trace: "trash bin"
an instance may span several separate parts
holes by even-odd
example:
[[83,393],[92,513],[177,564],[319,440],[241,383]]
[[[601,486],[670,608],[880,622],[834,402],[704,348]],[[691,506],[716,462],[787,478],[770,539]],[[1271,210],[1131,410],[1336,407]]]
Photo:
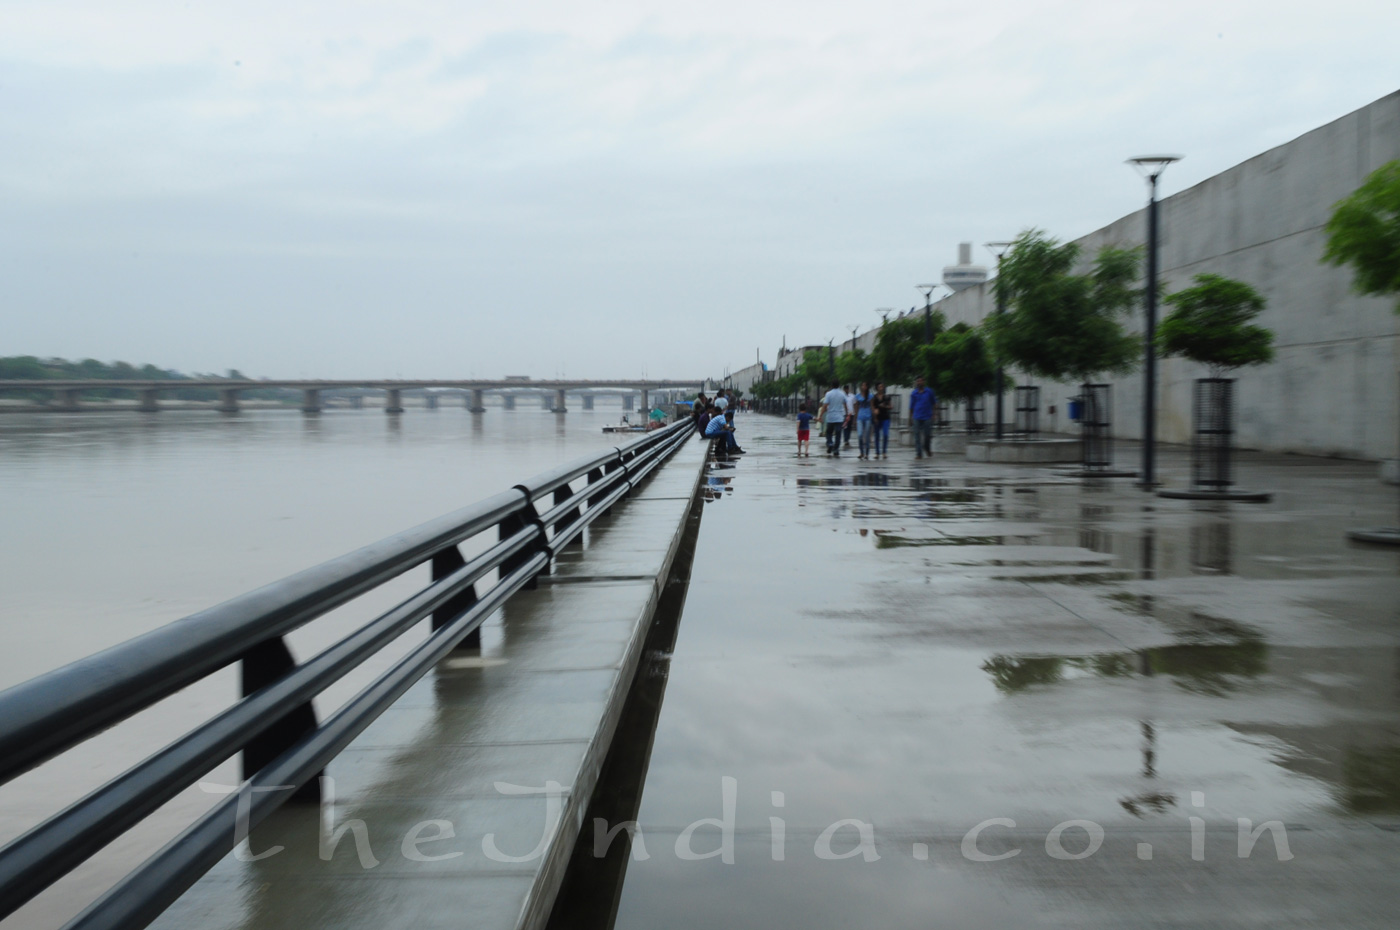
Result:
[[1083,403],[1081,397],[1073,397],[1068,400],[1068,415],[1070,420],[1077,422],[1081,420]]

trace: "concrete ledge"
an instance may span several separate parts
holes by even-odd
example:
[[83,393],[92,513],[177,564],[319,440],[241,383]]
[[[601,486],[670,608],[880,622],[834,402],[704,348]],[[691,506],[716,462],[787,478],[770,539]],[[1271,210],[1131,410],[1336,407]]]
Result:
[[1082,455],[1081,441],[1074,439],[1005,440],[971,440],[966,443],[966,460],[974,462],[1028,464],[1080,462]]

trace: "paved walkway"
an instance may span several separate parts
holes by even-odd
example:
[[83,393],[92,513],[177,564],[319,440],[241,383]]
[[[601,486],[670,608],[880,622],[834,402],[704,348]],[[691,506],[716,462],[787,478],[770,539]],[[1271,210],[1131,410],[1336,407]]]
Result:
[[[916,463],[906,448],[881,461],[794,456],[789,422],[745,414],[739,439],[752,454],[709,472],[706,508],[638,817],[648,858],[629,862],[617,915],[618,928],[811,927],[1393,927],[1400,894],[1400,553],[1348,545],[1345,528],[1396,520],[1397,490],[1377,483],[1374,465],[1294,457],[1241,456],[1242,482],[1278,492],[1271,505],[1205,505],[1146,496],[1127,481],[1089,482],[1059,476],[1052,467],[973,465],[951,456]],[[1248,858],[1239,856],[1239,818],[1279,824],[1261,835]],[[677,853],[721,851],[722,829],[699,819],[733,820],[733,854],[691,862]],[[1162,478],[1185,485],[1185,450],[1163,449]],[[733,778],[734,812],[723,806],[724,778]],[[859,848],[866,823],[874,862]]]

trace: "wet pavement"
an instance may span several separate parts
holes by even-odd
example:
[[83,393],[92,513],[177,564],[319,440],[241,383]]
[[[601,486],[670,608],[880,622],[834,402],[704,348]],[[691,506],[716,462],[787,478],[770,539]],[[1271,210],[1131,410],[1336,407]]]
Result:
[[[1347,527],[1396,521],[1397,492],[1376,482],[1374,464],[1242,454],[1241,483],[1277,492],[1271,504],[1206,504],[1155,498],[1122,479],[1090,481],[1061,476],[1054,466],[975,465],[950,455],[919,462],[903,447],[881,461],[795,457],[789,422],[748,414],[739,423],[747,457],[709,470],[691,585],[681,615],[636,818],[640,826],[615,907],[617,928],[684,927],[1324,926],[1393,927],[1400,904],[1400,553],[1347,543]],[[1186,484],[1186,450],[1165,447],[1159,469],[1166,485]],[[572,915],[569,926],[607,926],[613,914]],[[1137,448],[1122,443],[1120,462],[1134,461]]]

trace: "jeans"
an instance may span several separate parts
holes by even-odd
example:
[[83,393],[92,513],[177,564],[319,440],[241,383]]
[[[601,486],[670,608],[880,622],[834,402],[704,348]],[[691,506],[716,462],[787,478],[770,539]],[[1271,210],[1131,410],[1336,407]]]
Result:
[[834,453],[839,455],[843,430],[843,423],[839,422],[829,422],[825,424],[825,429],[826,449],[829,454]]
[[848,416],[843,427],[844,439],[845,445],[849,447],[851,434],[854,424],[854,418]]
[[913,432],[913,439],[916,451],[916,457],[920,458],[926,455],[931,455],[932,419],[919,420],[915,418],[912,422]]
[[873,419],[868,418],[857,420],[859,449],[861,456],[869,455],[871,448],[871,440],[874,429]]
[[876,426],[874,438],[875,442],[875,450],[876,454],[887,454],[891,424],[891,420],[886,418]]

